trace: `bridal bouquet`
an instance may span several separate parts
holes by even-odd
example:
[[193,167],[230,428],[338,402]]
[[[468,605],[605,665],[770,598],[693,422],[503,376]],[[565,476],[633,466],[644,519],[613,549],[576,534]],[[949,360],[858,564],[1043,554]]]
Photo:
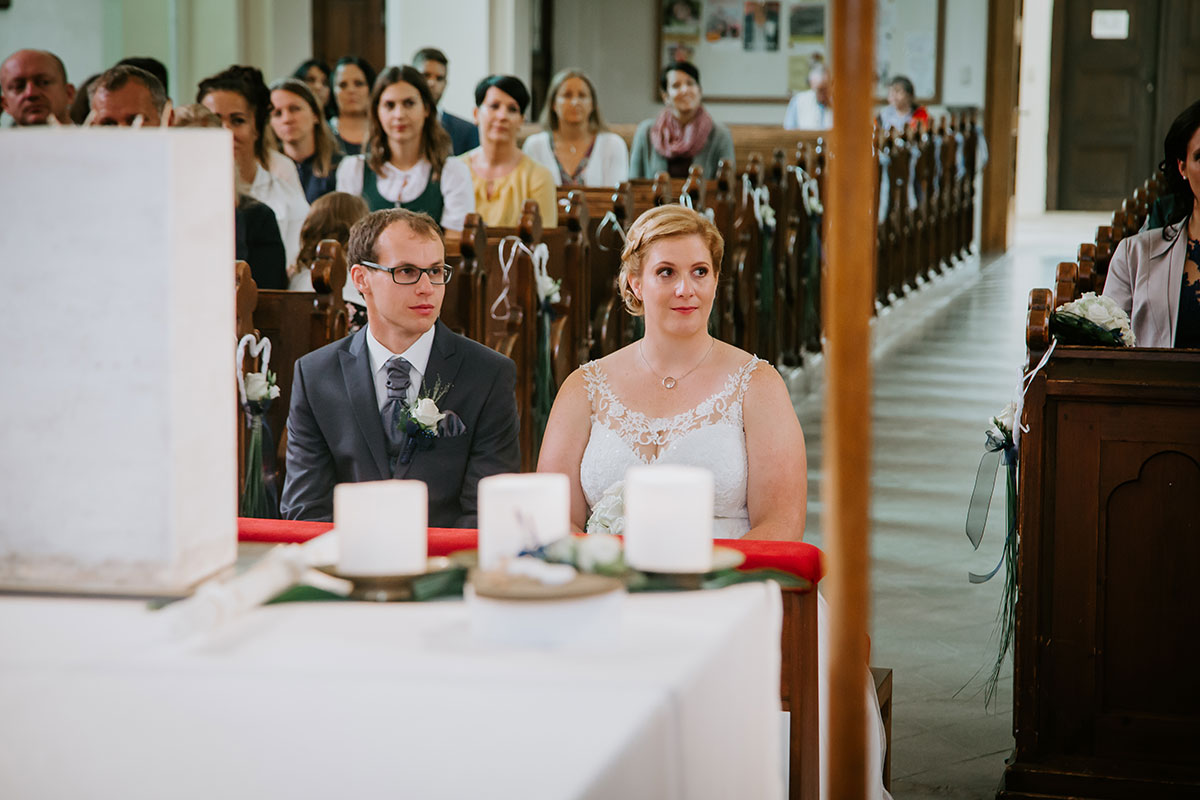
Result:
[[1135,347],[1135,338],[1128,315],[1110,298],[1087,292],[1077,299],[1059,306],[1051,315],[1051,332],[1060,343],[1068,345],[1129,347]]

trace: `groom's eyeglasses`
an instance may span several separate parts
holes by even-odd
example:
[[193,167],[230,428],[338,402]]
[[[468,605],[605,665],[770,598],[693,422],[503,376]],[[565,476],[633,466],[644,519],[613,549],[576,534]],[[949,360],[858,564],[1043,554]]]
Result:
[[385,267],[372,262],[362,261],[361,265],[369,269],[390,273],[394,283],[401,285],[412,285],[418,283],[423,273],[428,276],[433,285],[443,285],[449,282],[453,273],[453,268],[445,264],[436,265],[424,268],[405,264],[394,267]]

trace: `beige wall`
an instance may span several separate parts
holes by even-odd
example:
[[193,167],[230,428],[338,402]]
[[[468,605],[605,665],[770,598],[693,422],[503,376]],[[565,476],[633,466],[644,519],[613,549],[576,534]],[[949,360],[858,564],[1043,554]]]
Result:
[[70,81],[78,83],[127,56],[150,56],[165,62],[170,74],[169,93],[180,103],[192,102],[198,80],[235,63],[249,63],[261,67],[268,82],[287,74],[311,53],[311,4],[302,0],[19,0],[9,9],[0,12],[0,59],[23,46],[50,49],[64,60]]
[[[554,68],[580,67],[595,80],[604,115],[612,122],[635,122],[657,114],[661,108],[654,83],[657,62],[655,26],[657,20],[654,0],[606,0],[602,2],[580,2],[576,0],[555,0]],[[942,95],[944,104],[983,106],[986,81],[987,0],[955,0],[948,2],[944,32]],[[782,103],[713,103],[708,107],[715,119],[728,123],[751,123],[768,124],[781,122],[785,108]]]

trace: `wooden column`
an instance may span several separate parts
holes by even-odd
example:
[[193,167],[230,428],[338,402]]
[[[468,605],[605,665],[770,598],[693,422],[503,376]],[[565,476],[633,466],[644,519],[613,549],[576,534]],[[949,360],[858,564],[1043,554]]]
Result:
[[869,606],[869,529],[871,420],[870,321],[873,305],[875,226],[871,208],[877,180],[872,153],[875,0],[844,0],[830,6],[833,24],[832,62],[835,123],[831,131],[827,206],[828,220],[827,272],[823,281],[823,309],[827,338],[827,383],[824,421],[826,477],[822,484],[824,540],[829,558],[830,643],[829,786],[825,794],[832,798],[866,798],[868,781],[877,783],[881,777],[868,774],[866,715],[867,642]]
[[987,78],[983,133],[988,146],[989,158],[983,173],[980,253],[1001,253],[1006,251],[1011,240],[1014,211],[1017,105],[1018,101],[1020,49],[1017,34],[1020,22],[1020,0],[989,0]]

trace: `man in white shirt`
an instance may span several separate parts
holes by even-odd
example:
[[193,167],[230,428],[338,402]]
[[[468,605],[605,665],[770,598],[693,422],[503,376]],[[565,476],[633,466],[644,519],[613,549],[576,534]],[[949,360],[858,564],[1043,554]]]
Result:
[[[520,464],[514,362],[492,350],[453,332],[438,320],[451,270],[444,263],[445,253],[440,231],[430,216],[398,208],[370,213],[351,230],[347,253],[351,279],[365,301],[369,323],[355,334],[306,355],[296,362],[288,423],[287,470],[280,510],[287,519],[332,520],[332,490],[337,483],[401,478],[423,480],[429,488],[428,522],[434,527],[475,527],[477,523],[477,483],[488,475],[518,471]],[[454,412],[441,421],[421,423],[417,407],[425,397],[434,400],[437,413]]]
[[832,127],[833,121],[831,102],[831,74],[823,63],[818,63],[810,71],[808,75],[809,90],[796,93],[791,99],[785,113],[784,128],[790,130],[824,130]]

